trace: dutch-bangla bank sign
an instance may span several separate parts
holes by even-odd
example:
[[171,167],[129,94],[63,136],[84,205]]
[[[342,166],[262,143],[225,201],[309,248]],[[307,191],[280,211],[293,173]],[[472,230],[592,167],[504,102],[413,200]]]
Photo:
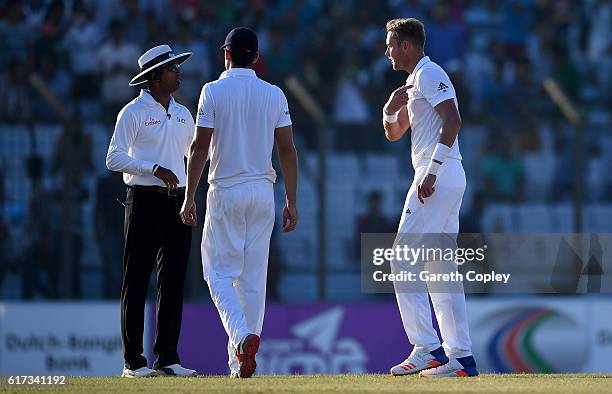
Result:
[[0,375],[69,375],[73,376],[102,375],[120,375],[123,364],[122,345],[119,327],[119,306],[115,303],[2,303],[0,307],[0,334],[1,338],[0,357]]

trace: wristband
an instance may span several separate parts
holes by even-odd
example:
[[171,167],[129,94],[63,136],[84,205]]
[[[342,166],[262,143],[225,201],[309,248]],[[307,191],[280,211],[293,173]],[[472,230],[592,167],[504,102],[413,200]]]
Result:
[[431,158],[431,160],[435,160],[440,162],[444,162],[448,156],[450,152],[451,148],[450,148],[446,145],[441,143],[437,143]]
[[437,176],[438,171],[441,166],[441,164],[435,161],[431,160],[429,163],[429,164],[426,171],[427,174],[435,175]]
[[159,166],[160,165],[156,164],[153,166],[152,173],[153,174],[154,174],[156,170]]
[[389,123],[393,123],[397,122],[399,111],[398,111],[394,114],[387,114],[383,107],[383,120]]

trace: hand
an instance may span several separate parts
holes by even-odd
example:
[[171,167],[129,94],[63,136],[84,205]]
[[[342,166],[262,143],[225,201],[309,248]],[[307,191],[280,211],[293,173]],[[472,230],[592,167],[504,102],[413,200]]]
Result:
[[296,227],[298,219],[297,209],[294,204],[287,203],[283,210],[283,227],[282,232],[289,232],[293,231]]
[[429,197],[436,191],[434,186],[437,176],[431,174],[427,174],[424,179],[418,187],[417,194],[419,201],[424,205],[424,199]]
[[196,225],[197,221],[196,205],[194,200],[186,197],[182,206],[181,210],[179,214],[183,223],[187,225],[194,226]]
[[166,186],[171,189],[176,188],[179,182],[177,176],[170,170],[158,165],[153,174],[154,176],[163,181]]
[[403,106],[407,105],[408,101],[409,101],[408,96],[407,90],[413,87],[413,85],[405,85],[393,91],[389,99],[385,105],[384,110],[387,114],[391,115],[397,113]]

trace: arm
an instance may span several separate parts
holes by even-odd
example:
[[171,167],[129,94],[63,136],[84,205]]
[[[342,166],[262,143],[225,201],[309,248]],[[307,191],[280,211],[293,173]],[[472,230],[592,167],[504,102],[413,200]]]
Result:
[[397,121],[393,123],[383,120],[383,126],[385,130],[385,136],[390,142],[394,142],[400,139],[410,127],[410,124],[406,106],[404,106],[399,110]]
[[139,175],[152,174],[155,163],[136,159],[129,156],[128,151],[135,139],[138,133],[138,128],[135,116],[129,111],[123,109],[118,116],[114,133],[111,139],[106,159],[107,168],[111,171],[127,173],[134,175]]
[[[442,164],[448,153],[448,152],[455,142],[460,128],[462,124],[459,113],[453,99],[447,99],[438,104],[434,108],[443,121],[439,142],[434,152],[426,175],[423,181],[419,186],[417,191],[419,202],[424,203],[423,199],[432,195],[435,190],[434,186],[437,176],[436,177],[437,168]],[[436,167],[436,171],[432,171],[432,167]]]
[[388,140],[392,142],[399,140],[410,127],[409,119],[406,105],[408,102],[408,95],[407,90],[413,87],[413,85],[407,85],[399,88],[394,91],[383,108],[384,114],[393,118],[393,114],[397,114],[397,120],[393,122],[383,119],[383,126],[385,130],[385,135]]
[[148,161],[136,159],[128,155],[128,151],[137,136],[138,130],[138,123],[134,115],[130,112],[123,109],[118,116],[117,122],[113,136],[110,143],[106,159],[107,168],[112,171],[127,173],[134,175],[140,175],[151,174],[163,181],[168,188],[175,188],[178,184],[178,177],[170,170]]
[[187,180],[185,198],[180,214],[182,221],[188,225],[195,225],[197,221],[197,217],[195,201],[195,195],[207,157],[210,144],[213,132],[213,128],[201,127],[196,127],[195,135],[190,147],[187,168]]
[[295,229],[298,220],[296,200],[297,196],[298,159],[293,140],[292,125],[275,128],[275,139],[278,151],[281,170],[284,179],[286,198],[286,203],[283,212],[283,232],[289,232]]
[[452,147],[457,137],[460,128],[462,124],[461,118],[453,99],[448,99],[439,104],[434,108],[443,121],[443,124],[439,142],[449,147]]
[[195,225],[197,222],[197,216],[195,200],[195,195],[207,156],[214,129],[214,104],[209,85],[205,84],[202,88],[198,103],[198,110],[195,125],[195,133],[188,152],[187,171],[187,180],[185,198],[183,205],[180,212],[180,216],[184,224],[189,225]]

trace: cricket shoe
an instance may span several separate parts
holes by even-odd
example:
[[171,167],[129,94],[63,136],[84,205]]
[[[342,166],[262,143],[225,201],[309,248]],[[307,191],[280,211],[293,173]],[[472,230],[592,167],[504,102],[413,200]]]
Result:
[[145,366],[134,370],[129,369],[128,367],[124,366],[124,368],[121,376],[123,377],[130,378],[153,377],[158,376],[158,372],[154,370]]
[[189,377],[193,377],[198,375],[196,370],[185,368],[178,364],[173,364],[167,366],[156,369],[157,373],[161,376],[172,376]]
[[479,375],[473,356],[469,356],[465,357],[452,359],[446,364],[438,367],[420,372],[419,376],[424,377],[474,377]]
[[409,357],[401,363],[391,368],[390,373],[394,376],[399,376],[418,373],[418,372],[429,369],[438,367],[449,362],[449,360],[442,347],[440,347],[430,352],[426,352],[417,350],[413,350]]
[[236,356],[239,363],[239,378],[250,378],[254,374],[256,367],[256,361],[255,356],[259,348],[260,342],[260,337],[254,334],[249,334],[240,342],[236,350]]

